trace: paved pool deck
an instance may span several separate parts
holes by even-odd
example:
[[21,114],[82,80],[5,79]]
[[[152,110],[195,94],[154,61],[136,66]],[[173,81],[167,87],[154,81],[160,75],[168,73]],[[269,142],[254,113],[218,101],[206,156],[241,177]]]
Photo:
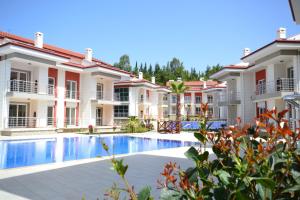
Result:
[[[49,199],[53,200],[64,199],[80,199],[84,196],[87,199],[103,199],[105,192],[114,182],[123,185],[121,180],[115,172],[111,170],[111,164],[109,158],[96,158],[92,159],[88,159],[49,164],[26,167],[12,169],[0,170],[0,199]],[[157,190],[157,182],[165,164],[170,161],[176,162],[184,169],[194,164],[191,161],[185,158],[184,153],[189,147],[175,148],[151,151],[118,156],[123,158],[125,163],[129,165],[127,176],[130,184],[134,185],[137,191],[144,186],[148,185],[152,187],[152,193],[157,200],[159,196],[159,190]],[[133,136],[190,141],[196,141],[192,133],[170,134],[159,134],[152,132],[141,134],[133,134]],[[48,137],[53,137],[53,135],[39,136],[39,138]],[[63,137],[61,133],[56,137]],[[19,139],[23,139],[20,135]]]

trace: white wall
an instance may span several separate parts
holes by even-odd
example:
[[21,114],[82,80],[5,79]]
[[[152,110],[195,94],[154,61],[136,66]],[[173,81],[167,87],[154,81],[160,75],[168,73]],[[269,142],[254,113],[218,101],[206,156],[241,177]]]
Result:
[[246,123],[252,122],[254,117],[255,117],[256,111],[255,103],[252,101],[251,96],[254,95],[255,87],[255,73],[253,72],[243,72],[241,75],[241,115],[242,123],[248,122]]
[[11,66],[11,62],[7,60],[4,60],[0,61],[0,130],[5,128],[6,126],[7,128],[8,111],[9,107],[9,102],[6,96],[8,89],[8,81],[10,78]]

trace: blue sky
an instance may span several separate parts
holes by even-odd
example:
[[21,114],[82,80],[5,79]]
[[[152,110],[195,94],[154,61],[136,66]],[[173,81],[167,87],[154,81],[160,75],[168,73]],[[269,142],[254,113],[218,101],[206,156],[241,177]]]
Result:
[[187,68],[194,67],[202,71],[206,66],[219,63],[224,65],[238,62],[244,47],[248,47],[253,50],[275,39],[278,27],[286,27],[289,36],[300,33],[300,27],[293,22],[287,0],[189,0],[185,1],[181,0],[108,0],[54,1],[28,0],[24,1],[14,0],[1,0],[1,11],[0,30],[6,31],[26,37],[33,38],[34,32],[39,31],[43,32],[46,43],[55,45],[76,51],[83,52],[86,47],[91,47],[94,51],[94,56],[110,63],[117,61],[122,54],[129,54],[133,66],[135,61],[142,62],[164,64],[173,57],[178,57]]

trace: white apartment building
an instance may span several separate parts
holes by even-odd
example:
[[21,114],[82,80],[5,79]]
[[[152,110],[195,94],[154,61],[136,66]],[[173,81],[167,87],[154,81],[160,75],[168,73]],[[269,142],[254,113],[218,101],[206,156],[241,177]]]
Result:
[[[218,93],[226,89],[226,85],[223,83],[219,83],[216,81],[208,80],[206,81],[201,80],[197,81],[185,81],[184,84],[189,89],[185,93],[180,95],[181,113],[185,119],[189,117],[193,117],[198,116],[201,112],[200,107],[201,103],[208,103],[209,108],[208,113],[211,120],[216,120],[225,119],[226,115],[226,108],[220,107],[217,105]],[[169,96],[169,107],[168,105],[169,113],[169,119],[174,120],[176,119],[176,111],[177,95],[170,93]],[[168,87],[172,81],[171,79],[167,84]],[[176,81],[182,81],[180,79]]]
[[142,74],[137,78],[128,72],[121,70],[93,57],[93,49],[87,48],[84,54],[53,46],[44,43],[43,33],[37,32],[33,40],[25,38],[5,32],[0,32],[0,132],[4,135],[18,134],[51,133],[60,129],[77,128],[86,128],[90,125],[103,129],[110,128],[118,126],[121,121],[128,119],[128,116],[138,116],[142,119],[152,119],[163,118],[163,96],[170,90],[155,84],[155,78],[150,82],[143,79]]
[[233,105],[231,103],[227,103],[228,113],[228,118],[233,119],[236,117],[241,117],[242,122],[250,123],[254,123],[254,119],[267,109],[271,109],[275,106],[278,110],[289,109],[289,111],[285,117],[288,119],[292,128],[299,127],[299,107],[300,75],[300,34],[292,37],[286,37],[286,28],[280,28],[277,32],[277,39],[251,53],[249,49],[245,49],[244,55],[241,59],[243,62],[233,66],[229,66],[214,74],[210,77],[226,81],[227,81],[227,95],[232,97],[231,92],[239,94],[239,101],[235,101]]

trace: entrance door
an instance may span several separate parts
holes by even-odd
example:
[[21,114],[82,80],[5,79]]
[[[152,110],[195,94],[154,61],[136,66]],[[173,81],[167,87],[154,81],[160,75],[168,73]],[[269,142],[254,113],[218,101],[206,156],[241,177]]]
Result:
[[66,124],[70,126],[75,126],[76,118],[76,110],[75,108],[67,107],[66,110]]
[[96,126],[102,126],[102,121],[103,109],[101,108],[96,108]]
[[24,127],[28,126],[27,109],[27,105],[25,104],[11,104],[9,107],[9,127]]

